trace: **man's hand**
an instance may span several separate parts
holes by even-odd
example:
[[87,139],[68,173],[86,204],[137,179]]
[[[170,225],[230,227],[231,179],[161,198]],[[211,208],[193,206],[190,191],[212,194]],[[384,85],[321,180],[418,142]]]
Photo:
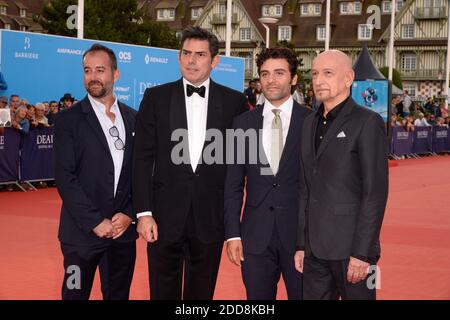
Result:
[[355,284],[363,280],[367,277],[370,264],[361,260],[357,259],[353,257],[350,257],[350,261],[349,261],[347,277],[348,282]]
[[115,214],[112,218],[112,223],[116,231],[116,232],[113,237],[113,239],[116,239],[123,235],[123,234],[127,229],[133,220],[128,216],[123,213],[120,212]]
[[145,241],[152,243],[158,240],[158,235],[157,224],[156,222],[152,216],[144,216],[139,218],[137,228],[137,232],[143,237]]
[[102,222],[93,229],[93,231],[98,237],[103,238],[112,238],[116,232],[111,220],[105,218]]
[[227,242],[227,253],[229,260],[233,263],[238,266],[241,266],[241,261],[244,261],[242,241],[240,240],[232,240]]
[[294,258],[295,268],[298,272],[303,273],[304,261],[304,251],[302,250],[296,251]]

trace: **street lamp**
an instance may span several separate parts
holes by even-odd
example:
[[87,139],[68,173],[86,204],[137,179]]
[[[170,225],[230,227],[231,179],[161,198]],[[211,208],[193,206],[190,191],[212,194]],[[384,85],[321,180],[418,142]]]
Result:
[[258,19],[261,24],[265,27],[266,31],[266,48],[269,48],[270,36],[270,30],[268,24],[274,24],[278,22],[279,20],[279,19],[267,17],[263,17]]

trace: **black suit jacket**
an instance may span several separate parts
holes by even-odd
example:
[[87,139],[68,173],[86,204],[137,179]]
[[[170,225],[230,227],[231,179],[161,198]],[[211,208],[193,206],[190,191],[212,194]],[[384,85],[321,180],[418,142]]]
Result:
[[[251,147],[247,139],[245,146],[245,163],[235,161],[234,164],[227,165],[227,171],[225,189],[225,228],[226,238],[241,237],[243,243],[244,251],[253,254],[260,254],[267,248],[275,227],[283,247],[289,252],[294,252],[297,244],[297,224],[303,225],[303,221],[298,222],[299,200],[299,188],[304,187],[304,182],[300,182],[300,137],[304,120],[312,111],[301,106],[294,101],[289,128],[277,175],[269,174],[262,174],[262,169],[266,167],[266,172],[272,173],[264,152],[261,136],[257,134],[258,140],[257,147],[258,161],[250,161],[256,150]],[[234,122],[233,128],[247,130],[255,129],[258,134],[263,128],[263,105],[236,118]],[[242,222],[240,220],[245,182],[246,177],[246,199]],[[239,154],[237,142],[235,154]]]
[[[170,241],[178,241],[182,237],[187,216],[191,208],[199,240],[205,243],[222,242],[224,238],[223,215],[223,193],[225,174],[225,167],[224,162],[215,164],[199,164],[193,173],[190,163],[175,164],[171,157],[174,147],[179,144],[179,140],[171,141],[171,134],[178,129],[187,129],[187,121],[183,80],[174,82],[147,89],[143,98],[137,118],[135,141],[133,185],[133,200],[136,213],[151,211],[158,225],[159,239]],[[207,129],[218,129],[224,138],[226,129],[231,128],[233,118],[247,109],[245,96],[241,93],[211,81],[210,82],[207,112]],[[203,150],[211,143],[205,142]],[[188,161],[189,153],[183,155]],[[221,150],[224,156],[226,150]]]
[[[343,260],[351,256],[358,257],[377,258],[380,254],[379,236],[388,195],[388,166],[386,144],[385,124],[378,114],[366,108],[357,105],[350,97],[327,132],[318,150],[315,150],[315,134],[319,118],[317,113],[311,115],[305,120],[302,137],[302,159],[307,191],[301,195],[307,204],[307,208],[302,208],[300,214],[306,216],[306,255],[314,254],[318,258],[328,260]],[[305,233],[304,226],[299,226],[300,237]]]
[[[57,188],[63,202],[59,230],[59,238],[62,243],[74,245],[89,246],[99,246],[107,244],[114,240],[99,238],[91,231],[106,218],[111,219],[117,212],[122,212],[134,219],[131,195],[131,173],[134,125],[136,111],[119,102],[119,106],[126,130],[125,149],[122,169],[115,197],[114,196],[114,166],[106,138],[89,99],[86,97],[71,108],[58,113],[55,117],[55,134],[54,139],[55,161],[55,176]],[[113,241],[121,242],[134,241],[137,237],[135,227],[132,223],[125,233],[119,238]]]

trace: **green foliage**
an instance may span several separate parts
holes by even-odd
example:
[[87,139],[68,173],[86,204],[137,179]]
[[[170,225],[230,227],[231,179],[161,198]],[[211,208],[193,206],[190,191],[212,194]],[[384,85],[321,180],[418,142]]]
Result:
[[[135,44],[169,48],[178,48],[178,40],[174,32],[165,24],[151,21],[151,17],[137,9],[137,0],[86,0],[85,5],[84,28],[84,38],[91,39]],[[73,16],[73,12],[67,13],[67,8],[71,5],[77,5],[78,0],[50,0],[44,7],[41,15],[36,19],[49,34],[54,34],[75,37],[77,33],[76,29],[70,30],[67,23]]]
[[[400,89],[403,89],[402,81],[401,76],[399,71],[395,69],[393,69],[393,77],[392,81],[394,85]],[[387,78],[388,78],[389,68],[387,67],[383,67],[378,70]]]

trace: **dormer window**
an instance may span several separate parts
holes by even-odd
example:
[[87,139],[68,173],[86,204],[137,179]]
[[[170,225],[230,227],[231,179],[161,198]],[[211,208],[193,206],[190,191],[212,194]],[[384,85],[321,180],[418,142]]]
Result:
[[192,8],[191,12],[191,16],[192,20],[194,20],[198,19],[198,17],[202,14],[203,10],[202,8]]
[[5,6],[0,6],[0,14],[5,15],[7,14],[7,7]]
[[26,9],[20,9],[20,16],[22,17],[26,17]]

